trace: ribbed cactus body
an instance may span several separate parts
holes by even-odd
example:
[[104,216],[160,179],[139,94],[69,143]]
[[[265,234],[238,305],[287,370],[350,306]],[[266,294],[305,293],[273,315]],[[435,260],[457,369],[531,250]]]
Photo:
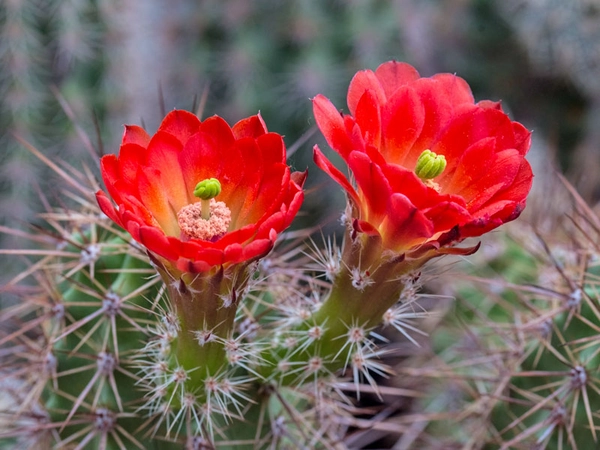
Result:
[[431,421],[429,433],[453,443],[469,443],[475,448],[541,448],[550,449],[573,448],[583,449],[596,448],[599,436],[597,412],[600,408],[600,380],[598,370],[600,363],[600,313],[597,283],[598,270],[597,249],[589,243],[588,237],[595,235],[579,220],[567,243],[547,235],[541,236],[522,226],[514,238],[500,237],[488,245],[489,256],[482,255],[475,266],[478,279],[457,283],[457,309],[433,335],[434,348],[437,358],[427,361],[422,368],[413,367],[411,374],[433,381],[425,386],[430,395],[425,414],[448,413],[457,421],[452,428],[445,419]]
[[100,233],[102,241],[97,243],[98,253],[89,265],[68,276],[64,271],[56,274],[60,305],[64,314],[60,318],[61,326],[47,336],[49,351],[56,359],[54,373],[50,375],[41,400],[53,423],[62,424],[56,431],[62,441],[80,433],[83,439],[90,437],[86,445],[94,446],[106,442],[107,448],[119,448],[115,430],[103,434],[101,427],[111,428],[113,419],[127,433],[134,433],[140,422],[129,418],[141,400],[135,385],[137,381],[135,355],[144,346],[148,336],[145,323],[154,320],[150,311],[152,301],[157,296],[158,284],[152,281],[150,266],[142,253],[111,233]]
[[[252,449],[259,448],[334,448],[346,427],[340,420],[347,415],[343,405],[348,402],[336,387],[338,370],[353,367],[352,355],[362,349],[376,351],[365,327],[359,339],[348,344],[345,325],[337,324],[342,336],[327,336],[327,320],[316,326],[315,315],[330,289],[331,283],[316,276],[312,265],[302,270],[292,251],[290,261],[276,253],[259,265],[252,264],[235,273],[208,272],[204,277],[183,277],[166,285],[159,277],[161,260],[144,253],[133,241],[128,241],[101,216],[96,216],[82,228],[76,220],[63,224],[56,248],[42,251],[49,254],[34,274],[41,282],[40,297],[25,295],[22,300],[24,327],[5,342],[11,352],[16,382],[23,388],[7,411],[15,415],[0,436],[0,441],[9,448],[25,448],[29,445],[44,445],[68,448],[153,448],[157,449],[186,448]],[[23,356],[19,347],[22,340],[35,340],[39,354]],[[4,317],[13,319],[21,313],[7,309]],[[181,312],[185,311],[187,323],[182,323]],[[63,235],[67,229],[75,230],[71,235]],[[342,252],[332,249],[339,259]]]

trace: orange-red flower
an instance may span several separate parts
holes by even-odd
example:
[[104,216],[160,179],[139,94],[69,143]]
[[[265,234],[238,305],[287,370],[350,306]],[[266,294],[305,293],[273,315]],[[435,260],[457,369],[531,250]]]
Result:
[[[213,116],[201,122],[194,114],[176,109],[166,116],[156,133],[151,137],[139,126],[126,126],[119,155],[105,155],[101,161],[101,171],[108,192],[116,204],[116,208],[103,191],[96,193],[98,203],[105,214],[131,234],[133,238],[155,254],[167,260],[181,272],[205,272],[213,267],[250,261],[261,257],[270,251],[278,234],[289,226],[301,206],[305,173],[291,172],[286,163],[286,150],[281,136],[267,131],[266,126],[259,115],[247,118],[230,127],[221,117]],[[201,200],[193,195],[196,183],[209,178],[217,178],[223,189],[216,200],[224,202],[231,213],[231,222],[225,232],[207,239],[199,239],[181,232],[177,216],[182,209]]]
[[[525,157],[530,145],[530,132],[519,123],[511,121],[498,103],[487,101],[475,103],[470,88],[464,80],[451,74],[439,74],[429,78],[421,78],[416,70],[408,64],[393,61],[382,64],[375,72],[368,70],[357,73],[351,82],[347,98],[350,115],[342,115],[328,99],[319,94],[313,101],[315,119],[328,143],[346,162],[354,177],[355,186],[314,146],[315,162],[347,191],[353,208],[354,224],[356,230],[382,238],[384,248],[403,253],[421,244],[444,245],[472,236],[478,236],[516,218],[524,208],[533,177],[530,166]],[[438,170],[429,171],[417,168],[417,162],[426,150],[443,159]]]

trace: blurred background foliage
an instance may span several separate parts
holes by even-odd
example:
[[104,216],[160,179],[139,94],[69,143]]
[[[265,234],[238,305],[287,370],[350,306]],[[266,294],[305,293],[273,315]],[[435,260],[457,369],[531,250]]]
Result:
[[[597,0],[226,0],[2,0],[0,6],[0,225],[25,228],[47,204],[61,204],[58,181],[16,138],[26,140],[60,165],[80,167],[83,162],[97,171],[98,161],[91,153],[116,152],[124,123],[142,123],[153,133],[165,109],[180,108],[202,111],[204,117],[218,113],[231,123],[260,111],[270,129],[284,135],[288,147],[297,149],[290,162],[297,169],[311,168],[309,189],[320,186],[325,180],[311,162],[311,146],[322,139],[314,130],[310,98],[322,92],[337,105],[345,105],[345,91],[355,71],[375,67],[391,58],[412,63],[425,77],[442,71],[457,73],[470,83],[477,99],[503,99],[505,110],[535,132],[531,157],[539,186],[554,162],[573,179],[586,199],[595,199],[599,193],[600,97],[600,9]],[[304,226],[336,219],[344,200],[338,189],[326,189],[306,199]],[[0,264],[5,268],[18,266],[18,262],[6,259]],[[12,247],[11,239],[4,236],[1,247]]]

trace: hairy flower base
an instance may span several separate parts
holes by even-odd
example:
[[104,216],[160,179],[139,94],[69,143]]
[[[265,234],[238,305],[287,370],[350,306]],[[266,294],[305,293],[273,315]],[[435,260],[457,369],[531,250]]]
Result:
[[[322,305],[311,315],[298,326],[295,332],[313,335],[312,341],[304,347],[304,351],[294,353],[290,357],[285,342],[278,348],[270,350],[263,358],[272,362],[272,367],[263,368],[263,376],[270,377],[283,366],[287,367],[305,363],[308,355],[312,358],[317,358],[322,367],[318,370],[333,373],[347,368],[352,358],[362,356],[355,353],[367,338],[370,331],[383,322],[386,314],[391,307],[399,301],[408,278],[418,272],[425,263],[431,259],[447,254],[468,255],[477,251],[479,244],[472,247],[462,248],[440,247],[436,244],[424,244],[408,253],[398,254],[386,249],[381,237],[358,232],[356,228],[359,224],[355,220],[353,226],[347,227],[339,268],[335,274],[331,288]],[[294,372],[281,371],[280,380],[282,384],[294,384],[299,379]],[[358,334],[362,334],[363,338],[359,339]]]
[[[193,391],[203,386],[207,377],[217,374],[227,366],[226,350],[222,342],[232,336],[234,328],[234,322],[239,302],[243,297],[248,281],[248,264],[240,264],[226,268],[222,267],[198,274],[192,274],[179,271],[157,256],[150,254],[151,259],[166,285],[169,302],[174,311],[175,323],[170,326],[171,332],[169,339],[170,356],[168,362],[172,369],[179,367],[183,370],[190,371],[185,381],[186,389]],[[202,371],[194,370],[198,367],[202,367]]]
[[479,244],[473,247],[463,248],[441,248],[431,245],[424,245],[407,254],[394,254],[385,248],[380,236],[357,233],[351,228],[347,228],[341,268],[335,279],[331,292],[315,316],[316,323],[326,322],[331,329],[338,333],[341,328],[355,323],[370,329],[380,324],[385,312],[398,301],[404,287],[404,277],[419,270],[430,259],[447,254],[469,255],[478,250]]

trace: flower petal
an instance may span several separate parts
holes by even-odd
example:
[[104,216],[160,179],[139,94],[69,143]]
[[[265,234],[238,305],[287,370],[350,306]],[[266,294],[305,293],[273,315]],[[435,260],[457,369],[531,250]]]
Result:
[[[156,177],[148,180],[155,185],[154,190],[163,189],[173,210],[178,211],[184,206],[192,202],[192,192],[187,190],[184,175],[179,160],[179,155],[183,147],[179,139],[171,134],[164,131],[158,131],[152,138],[148,146],[146,161],[142,170],[146,171],[146,175]],[[148,168],[152,169],[147,171]]]
[[96,194],[96,198],[99,206],[103,213],[105,214],[113,221],[118,225],[122,227],[122,223],[118,213],[110,200],[103,191],[97,191]]
[[337,151],[344,159],[353,149],[352,142],[349,137],[346,130],[346,125],[343,117],[340,113],[330,101],[322,95],[318,95],[313,100],[313,111],[316,122],[330,147]]
[[152,167],[139,172],[137,179],[139,193],[139,197],[144,206],[149,210],[162,229],[167,235],[179,237],[180,233],[176,215],[179,210],[174,207],[171,203],[167,192],[161,183],[156,181],[162,178],[160,170]]
[[420,77],[416,69],[410,65],[402,62],[390,61],[380,65],[376,70],[375,74],[383,89],[388,100],[394,95],[398,88],[411,83]]
[[387,210],[387,205],[388,199],[392,192],[389,183],[383,174],[382,169],[369,158],[365,153],[356,151],[350,154],[348,160],[348,165],[355,177],[358,186],[360,190],[360,196],[366,200],[366,207],[364,211],[365,217],[360,218],[368,221],[374,225],[380,223]]
[[189,137],[198,132],[200,125],[200,121],[197,116],[189,112],[182,110],[174,110],[169,112],[162,122],[158,129],[158,131],[166,132],[177,138],[182,146],[183,146]]
[[448,74],[439,74],[429,78],[422,78],[411,84],[423,106],[425,115],[424,122],[420,135],[413,144],[411,151],[407,153],[403,163],[406,167],[414,167],[418,158],[423,150],[430,148],[455,114],[456,110],[462,105],[473,105],[474,101],[469,87],[461,78]]
[[515,139],[515,147],[521,155],[526,155],[531,145],[531,132],[518,122],[512,122]]
[[357,193],[345,176],[328,160],[320,150],[316,144],[313,149],[313,156],[315,164],[341,186],[347,193],[356,206],[360,206],[360,201]]
[[119,162],[117,156],[112,154],[102,156],[100,163],[101,172],[104,183],[110,195],[117,204],[121,203],[121,195],[118,189],[115,188],[115,183],[116,185],[120,178],[120,172]]
[[134,143],[128,143],[121,146],[119,153],[119,174],[121,179],[131,185],[132,192],[136,192],[135,183],[139,167],[144,164],[147,156],[146,148]]
[[428,79],[421,79],[415,82],[413,86],[417,86],[422,81],[427,80],[431,80],[433,89],[434,87],[437,97],[444,98],[454,109],[463,104],[473,104],[474,100],[471,89],[465,80],[452,74],[446,73],[437,74]]
[[478,209],[498,192],[513,184],[513,183],[521,165],[522,160],[517,150],[513,149],[508,149],[495,154],[492,158],[488,159],[488,166],[479,173],[471,173],[465,176],[470,176],[470,181],[468,184],[463,182],[461,186],[456,188],[455,192],[466,200],[470,211],[475,211]]
[[246,245],[243,249],[243,253],[242,260],[246,261],[250,260],[254,260],[266,256],[272,249],[275,243],[270,239],[257,239]]
[[178,257],[177,253],[173,249],[165,235],[158,228],[147,226],[139,226],[139,237],[140,243],[153,252],[169,260],[177,259]]
[[496,143],[495,137],[487,137],[476,142],[467,148],[459,158],[460,159],[449,168],[447,167],[443,174],[439,176],[436,180],[441,186],[444,192],[451,192],[456,193],[468,187],[471,182],[480,178],[485,174],[490,166],[491,161],[495,159]]
[[508,117],[500,111],[491,109],[482,109],[474,106],[461,113],[453,119],[439,139],[431,149],[434,153],[445,155],[448,164],[445,171],[450,172],[454,170],[463,153],[472,145],[485,138],[494,137],[496,141],[496,147],[500,149],[515,148],[515,139],[512,123]]
[[256,138],[268,132],[266,125],[263,120],[260,114],[258,114],[245,119],[243,119],[236,123],[232,128],[232,132],[236,139],[249,138]]
[[[483,206],[477,212],[478,216],[486,214],[492,216],[497,215],[498,211],[505,209],[507,205],[513,205],[513,209],[518,209],[522,210],[525,205],[526,198],[531,188],[533,176],[530,164],[526,160],[522,160],[518,171],[511,184],[500,191]],[[508,211],[504,211],[505,216],[514,214]]]
[[426,210],[423,210],[424,215],[429,219],[434,226],[434,232],[445,232],[458,225],[462,225],[472,220],[472,216],[466,208],[456,203],[449,201],[444,201],[436,204],[432,207]]
[[143,148],[146,148],[150,140],[150,137],[144,129],[138,126],[132,125],[126,125],[122,139],[122,146],[128,144],[134,144],[139,146]]
[[368,90],[363,95],[357,104],[355,116],[356,118],[356,122],[360,128],[365,144],[369,145],[375,148],[380,148],[381,142],[381,122],[380,105],[372,90]]
[[352,115],[356,115],[357,106],[362,97],[367,91],[371,91],[371,94],[376,102],[382,106],[386,100],[386,94],[379,80],[371,70],[364,70],[358,72],[351,81],[348,91],[347,101],[349,110]]
[[407,197],[400,193],[394,193],[388,199],[388,211],[379,228],[385,247],[397,250],[404,249],[405,250],[432,236],[434,232],[434,224],[418,208],[413,205]]
[[273,164],[278,164],[286,160],[286,151],[283,139],[279,134],[273,133],[267,133],[256,138],[256,142],[260,150],[261,162],[263,166],[267,167]]
[[[413,145],[422,132],[425,121],[425,109],[421,100],[414,89],[410,87],[401,87],[386,104],[382,112],[382,119],[384,148],[382,153],[388,162],[405,165],[404,162],[407,158]],[[418,149],[419,154],[426,149]]]
[[235,138],[231,129],[225,120],[218,116],[212,116],[201,123],[200,130],[208,140],[210,139],[214,147],[220,151],[226,151],[235,143]]
[[241,218],[243,224],[250,223],[261,223],[269,216],[275,213],[281,207],[281,202],[285,196],[286,191],[289,184],[291,174],[288,166],[282,163],[265,168],[265,169],[255,200],[246,218]]
[[231,225],[234,229],[239,228],[244,226],[243,220],[248,216],[257,195],[262,175],[263,177],[264,169],[261,159],[261,151],[257,144],[255,139],[243,138],[236,142],[235,147],[236,156],[239,155],[240,160],[234,175],[238,177],[237,182],[234,177],[230,175],[229,181],[232,186],[225,186],[219,198],[227,204],[232,213],[232,221]]

